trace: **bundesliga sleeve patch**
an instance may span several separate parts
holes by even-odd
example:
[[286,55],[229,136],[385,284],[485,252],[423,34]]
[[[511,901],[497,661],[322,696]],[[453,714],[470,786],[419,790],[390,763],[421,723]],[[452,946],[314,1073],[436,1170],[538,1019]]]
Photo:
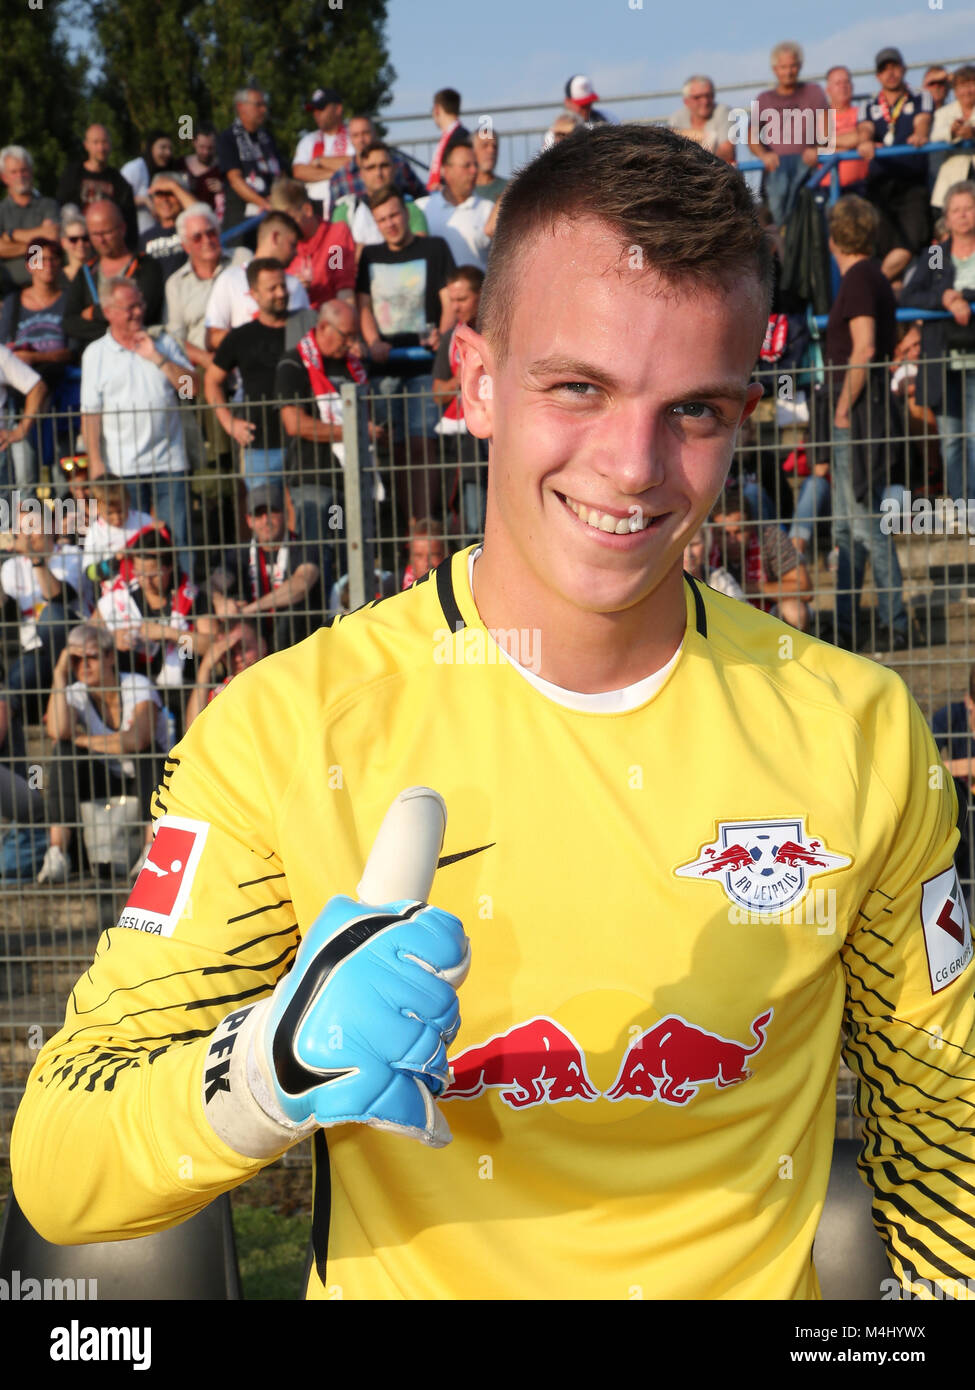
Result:
[[116,926],[163,936],[172,936],[176,925],[185,910],[196,869],[204,848],[209,827],[207,823],[173,816],[167,816],[160,820],[147,857]]
[[955,868],[951,867],[922,884],[921,914],[932,992],[936,994],[952,983],[965,971],[973,956],[972,934],[966,901]]

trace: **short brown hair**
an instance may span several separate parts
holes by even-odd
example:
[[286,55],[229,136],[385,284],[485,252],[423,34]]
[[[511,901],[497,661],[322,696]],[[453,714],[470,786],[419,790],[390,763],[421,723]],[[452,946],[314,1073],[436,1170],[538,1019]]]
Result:
[[461,105],[461,96],[457,90],[449,88],[437,90],[433,98],[433,104],[439,105],[445,114],[455,117],[459,116]]
[[390,182],[383,185],[368,197],[368,203],[370,210],[374,212],[378,208],[391,199],[398,199],[405,206],[405,199],[399,188],[394,183]]
[[280,176],[272,182],[269,199],[272,209],[293,216],[298,215],[306,204],[310,203],[306,185],[298,180],[284,176]]
[[699,145],[668,129],[634,124],[604,124],[590,130],[580,128],[536,157],[508,183],[499,210],[481,303],[482,328],[501,364],[505,361],[520,267],[524,262],[525,249],[541,233],[553,231],[558,223],[588,215],[608,224],[620,239],[620,265],[636,248],[647,268],[655,270],[669,285],[688,284],[725,289],[741,280],[743,274],[753,274],[771,301],[772,258],[766,237],[757,220],[754,199],[738,172]]
[[878,215],[872,204],[858,195],[850,194],[842,197],[830,208],[828,216],[829,235],[839,250],[846,254],[872,255],[875,249],[878,226]]
[[248,287],[252,292],[256,289],[260,275],[266,271],[271,272],[285,272],[285,267],[278,258],[262,256],[252,258],[247,264],[245,271]]
[[472,265],[465,264],[457,267],[449,274],[446,281],[447,285],[460,281],[465,281],[473,292],[480,293],[484,284],[485,274],[480,268]]
[[975,80],[975,65],[967,64],[963,64],[955,71],[950,80],[953,87],[957,87],[962,82]]

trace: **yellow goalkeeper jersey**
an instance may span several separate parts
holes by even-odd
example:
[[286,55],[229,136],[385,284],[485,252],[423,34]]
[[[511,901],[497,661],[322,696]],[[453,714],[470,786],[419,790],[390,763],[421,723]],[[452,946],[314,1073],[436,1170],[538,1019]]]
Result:
[[293,960],[299,936],[335,892],[352,893],[389,802],[405,787],[425,783],[445,796],[450,820],[431,899],[463,920],[473,948],[444,1112],[455,1137],[442,1151],[355,1124],[317,1132],[312,1298],[813,1298],[819,1291],[810,1253],[830,1169],[841,1027],[867,1127],[862,1167],[875,1188],[875,1218],[903,1280],[975,1277],[972,928],[951,860],[957,839],[955,795],[918,708],[895,673],[797,633],[751,607],[686,580],[687,627],[681,650],[651,695],[639,701],[560,700],[503,657],[472,601],[468,553],[459,553],[408,592],[368,606],[236,678],[174,749],[152,809],[159,819],[149,867],[70,997],[63,1030],[38,1055],[13,1132],[14,1185],[27,1214],[48,1238],[69,1243],[145,1234],[183,1218],[263,1165],[229,1150],[208,1125],[200,1101],[209,1035],[224,1015],[267,994]]

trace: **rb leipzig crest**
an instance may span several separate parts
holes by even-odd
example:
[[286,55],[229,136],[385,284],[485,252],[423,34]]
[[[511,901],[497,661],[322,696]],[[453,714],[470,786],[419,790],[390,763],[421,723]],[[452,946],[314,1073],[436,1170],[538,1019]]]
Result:
[[852,862],[850,857],[827,851],[821,839],[807,837],[804,817],[771,821],[719,822],[716,840],[702,846],[697,858],[675,869],[677,876],[720,882],[731,903],[752,912],[779,912],[792,906],[804,896],[812,877],[845,868]]

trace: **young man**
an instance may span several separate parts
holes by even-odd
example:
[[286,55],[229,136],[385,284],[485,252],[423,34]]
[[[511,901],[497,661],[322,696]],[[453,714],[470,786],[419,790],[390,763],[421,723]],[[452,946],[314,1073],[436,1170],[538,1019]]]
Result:
[[[519,173],[505,194],[477,331],[461,329],[465,418],[491,444],[484,548],[461,551],[408,592],[363,609],[237,678],[178,747],[153,805],[159,820],[151,859],[175,877],[137,883],[124,922],[72,993],[64,1030],[40,1052],[13,1134],[13,1185],[28,1217],[48,1240],[90,1241],[157,1229],[186,1216],[313,1131],[318,1183],[309,1296],[449,1298],[812,1298],[818,1291],[810,1254],[829,1169],[841,1023],[868,1119],[864,1163],[876,1187],[875,1215],[901,1278],[972,1275],[972,978],[970,933],[953,870],[955,797],[928,779],[939,758],[919,712],[895,673],[814,640],[682,576],[682,555],[727,477],[737,429],[762,393],[750,380],[769,315],[769,250],[741,176],[690,141],[656,127],[605,125],[547,151]],[[371,908],[331,894],[354,891],[385,810],[400,789],[420,782],[441,791],[451,814],[430,907],[401,902]]]
[[[360,153],[358,169],[364,189],[362,194],[352,193],[342,196],[333,206],[334,222],[347,224],[355,244],[357,261],[365,245],[381,245],[384,239],[376,224],[369,202],[371,195],[394,180],[394,160],[390,148],[383,142],[373,141]],[[407,212],[409,229],[415,235],[426,235],[428,230],[426,218],[415,201],[404,194],[404,205]]]

